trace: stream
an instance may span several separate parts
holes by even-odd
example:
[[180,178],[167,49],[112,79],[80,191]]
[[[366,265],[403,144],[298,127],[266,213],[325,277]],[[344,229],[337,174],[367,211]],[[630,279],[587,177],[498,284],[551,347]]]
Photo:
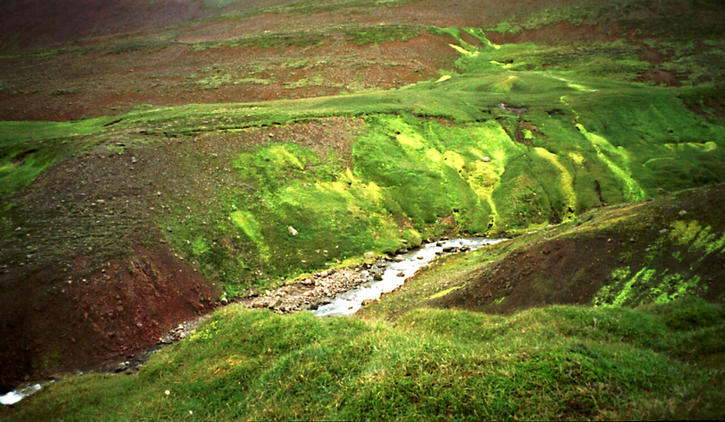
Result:
[[312,312],[316,315],[322,317],[348,315],[353,314],[362,307],[365,301],[377,299],[384,293],[394,290],[402,285],[421,268],[429,263],[438,256],[447,253],[479,249],[484,246],[498,243],[507,239],[465,238],[428,243],[420,248],[395,257],[394,261],[387,265],[381,280],[367,282],[358,287],[338,295],[328,304],[323,305]]
[[[349,269],[354,287],[336,294],[333,298],[315,309],[309,308],[317,317],[328,317],[350,315],[358,311],[366,301],[376,300],[385,293],[392,291],[401,286],[420,269],[434,260],[438,256],[479,249],[485,246],[501,242],[508,239],[464,238],[427,243],[419,248],[397,255],[391,259],[382,259],[367,270],[353,271]],[[205,317],[181,324],[161,338],[158,345],[147,352],[131,369],[136,370],[149,355],[162,346],[180,340],[195,328]],[[41,384],[26,384],[25,386],[0,396],[0,405],[12,405],[41,389]],[[318,280],[322,284],[331,283],[333,279],[323,272]],[[125,370],[130,362],[123,362],[118,366]],[[345,285],[339,285],[337,289],[342,289]],[[268,304],[262,300],[263,308]],[[375,267],[377,276],[372,275]],[[297,308],[286,312],[305,309]],[[246,306],[255,307],[250,302]],[[274,298],[274,291],[269,295]]]

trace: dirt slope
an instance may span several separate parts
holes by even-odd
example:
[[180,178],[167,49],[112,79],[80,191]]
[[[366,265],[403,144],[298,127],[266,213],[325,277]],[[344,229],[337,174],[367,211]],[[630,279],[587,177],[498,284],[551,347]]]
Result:
[[507,313],[532,307],[557,304],[637,305],[652,302],[663,302],[688,295],[697,295],[714,302],[725,302],[725,240],[722,210],[725,205],[725,184],[681,192],[673,198],[659,198],[655,201],[604,208],[585,215],[577,224],[568,224],[544,234],[534,234],[526,244],[526,237],[518,240],[525,244],[500,259],[469,273],[466,277],[465,286],[431,302],[434,306],[460,308],[488,312]]
[[[0,282],[8,292],[0,297],[0,335],[3,339],[0,350],[3,369],[0,375],[0,390],[8,390],[27,377],[42,378],[64,371],[89,369],[108,361],[120,361],[156,344],[161,336],[180,322],[211,309],[220,293],[206,279],[162,246],[152,251],[138,246],[130,257],[108,262],[101,271],[80,279],[57,280],[57,268],[49,267],[21,278],[12,272],[0,275]],[[87,259],[79,255],[72,265],[82,272]]]

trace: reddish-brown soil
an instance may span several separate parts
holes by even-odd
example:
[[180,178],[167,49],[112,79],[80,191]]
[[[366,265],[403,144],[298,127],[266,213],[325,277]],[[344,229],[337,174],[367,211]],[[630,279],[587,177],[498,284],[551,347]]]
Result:
[[[220,293],[219,289],[211,286],[206,279],[164,247],[150,249],[135,247],[130,257],[107,262],[103,269],[85,278],[70,278],[59,281],[57,268],[47,267],[32,274],[19,274],[13,271],[0,275],[0,281],[5,291],[0,297],[0,335],[1,339],[0,356],[3,366],[0,376],[0,390],[5,391],[27,377],[46,377],[60,371],[92,368],[109,360],[121,360],[157,343],[159,337],[182,321],[213,308]],[[86,257],[78,256],[73,262],[73,269],[81,273],[85,270]]]
[[52,2],[41,0],[16,0],[0,6],[0,40],[3,51],[37,45],[46,45],[74,40],[89,36],[160,28],[207,15],[199,2],[171,0],[153,1],[133,0],[129,1],[95,0],[78,0],[62,2]]
[[675,73],[671,71],[661,70],[647,70],[642,73],[639,80],[644,82],[651,81],[658,85],[675,86],[681,86],[681,79]]
[[[20,53],[0,57],[0,120],[65,120],[122,113],[139,104],[167,105],[218,102],[247,102],[326,95],[371,88],[389,89],[438,76],[438,69],[451,67],[458,54],[448,47],[448,38],[424,33],[408,41],[358,46],[345,39],[340,25],[375,25],[381,22],[445,26],[488,26],[506,14],[552,4],[555,0],[545,0],[534,5],[521,1],[503,3],[493,1],[463,2],[411,1],[399,7],[379,7],[371,14],[369,7],[350,6],[324,12],[304,13],[271,13],[229,18],[212,18],[216,14],[233,9],[246,10],[283,4],[290,1],[263,2],[254,0],[236,2],[225,9],[204,8],[203,3],[173,0],[117,2],[105,0],[86,0],[70,4],[41,2],[37,0],[19,0],[0,7],[0,49]],[[193,52],[190,43],[223,41],[266,32],[297,32],[321,29],[326,36],[324,44],[315,47],[253,48],[226,47]],[[51,44],[61,49],[50,55],[27,55]],[[176,28],[168,25],[209,17]],[[585,36],[587,30],[577,31],[575,35],[566,32],[564,36]],[[554,34],[558,27],[539,31]],[[267,80],[260,84],[249,79]]]
[[[391,42],[380,45],[356,46],[338,38],[315,48],[287,47],[283,53],[277,48],[245,48],[235,47],[217,48],[194,52],[189,46],[174,44],[158,50],[131,51],[112,55],[102,51],[90,51],[80,56],[72,51],[49,57],[0,58],[0,71],[6,78],[0,89],[0,120],[66,120],[93,116],[118,114],[140,104],[169,105],[220,102],[249,102],[328,95],[354,90],[375,88],[390,89],[438,76],[438,69],[451,66],[457,55],[442,37],[424,34],[405,42]],[[249,78],[268,81],[259,84]],[[222,81],[214,84],[217,77]]]
[[[616,218],[634,214],[635,218],[625,218],[622,222],[609,225],[602,229],[535,242],[521,248],[469,275],[464,287],[432,302],[433,306],[462,308],[485,312],[506,313],[533,307],[555,304],[589,304],[601,287],[612,282],[612,270],[626,266],[641,268],[645,256],[657,247],[654,241],[662,236],[661,230],[669,228],[672,221],[681,220],[706,222],[717,234],[724,228],[720,216],[725,203],[725,184],[682,193],[673,203],[663,199],[655,202],[636,206],[615,207],[608,216]],[[725,255],[713,252],[702,259],[701,253],[688,252],[688,248],[670,246],[671,249],[661,249],[647,267],[658,270],[659,274],[685,272],[698,275],[707,288],[703,295],[706,300],[722,303],[725,299],[725,287],[722,282],[725,277]]]
[[[182,217],[212,207],[212,191],[237,187],[238,180],[230,176],[231,163],[238,154],[254,146],[280,139],[301,144],[323,155],[331,152],[344,160],[349,156],[351,143],[363,126],[358,118],[328,118],[316,121],[230,133],[211,133],[191,139],[155,139],[145,134],[141,145],[133,132],[120,131],[106,135],[100,145],[86,153],[59,163],[13,199],[15,206],[10,213],[12,229],[0,238],[0,335],[0,388],[10,388],[29,374],[33,379],[66,370],[94,367],[109,360],[121,360],[154,344],[163,333],[180,322],[213,309],[222,292],[214,282],[202,276],[199,268],[178,256],[165,237],[166,228],[161,222],[175,215]],[[124,145],[125,153],[116,152],[120,144]]]
[[611,41],[622,37],[622,30],[612,25],[578,25],[568,22],[557,22],[557,23],[543,26],[537,29],[527,30],[522,31],[516,34],[509,34],[494,32],[488,32],[487,37],[493,42],[498,44],[530,42],[540,44],[554,44],[563,42],[575,41],[583,43],[601,41]]

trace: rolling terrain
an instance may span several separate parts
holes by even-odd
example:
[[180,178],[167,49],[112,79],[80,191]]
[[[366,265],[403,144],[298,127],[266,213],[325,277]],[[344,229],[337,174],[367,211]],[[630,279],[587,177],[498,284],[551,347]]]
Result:
[[417,418],[568,419],[713,418],[722,417],[723,289],[725,241],[722,213],[725,198],[724,7],[719,1],[460,1],[394,0],[276,1],[83,1],[64,11],[31,0],[0,2],[0,284],[0,386],[7,391],[20,383],[80,370],[95,370],[138,355],[181,322],[325,270],[355,266],[444,237],[508,237],[512,240],[473,253],[444,258],[352,318],[317,319],[308,313],[281,315],[230,305],[214,312],[190,337],[157,353],[136,374],[68,377],[0,414],[11,419],[278,419]]

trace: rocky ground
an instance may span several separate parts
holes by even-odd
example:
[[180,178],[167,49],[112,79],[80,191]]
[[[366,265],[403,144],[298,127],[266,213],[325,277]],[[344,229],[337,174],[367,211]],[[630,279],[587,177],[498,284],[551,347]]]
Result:
[[[266,308],[278,313],[289,313],[304,310],[314,310],[331,302],[337,295],[381,279],[390,262],[402,261],[406,259],[402,254],[409,250],[403,250],[391,257],[384,257],[372,263],[368,262],[356,267],[327,270],[298,280],[274,290],[268,290],[261,295],[251,295],[241,300],[244,305],[251,308]],[[468,247],[451,247],[444,248],[438,255],[469,251]],[[438,242],[438,246],[442,246],[442,242]]]

